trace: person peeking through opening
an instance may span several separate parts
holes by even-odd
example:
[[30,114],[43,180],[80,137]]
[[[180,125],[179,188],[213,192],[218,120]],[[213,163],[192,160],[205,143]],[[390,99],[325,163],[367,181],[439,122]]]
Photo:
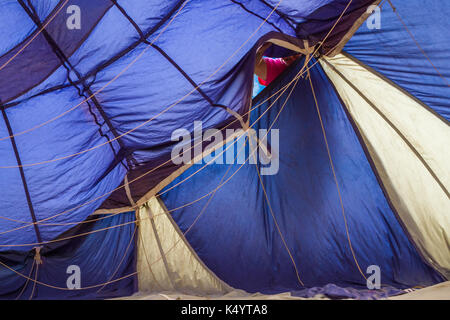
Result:
[[275,58],[263,57],[264,53],[272,43],[265,43],[258,51],[256,55],[255,69],[255,73],[258,77],[258,80],[261,85],[267,86],[275,79],[290,65],[301,56],[298,54],[281,58]]

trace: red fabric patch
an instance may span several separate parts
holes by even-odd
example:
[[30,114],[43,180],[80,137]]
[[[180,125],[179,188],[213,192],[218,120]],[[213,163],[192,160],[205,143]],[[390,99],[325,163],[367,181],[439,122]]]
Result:
[[267,71],[266,76],[266,80],[264,80],[259,77],[258,78],[259,83],[262,85],[267,86],[280,74],[284,71],[287,67],[286,63],[281,59],[283,58],[268,58],[264,57],[263,59],[266,65]]

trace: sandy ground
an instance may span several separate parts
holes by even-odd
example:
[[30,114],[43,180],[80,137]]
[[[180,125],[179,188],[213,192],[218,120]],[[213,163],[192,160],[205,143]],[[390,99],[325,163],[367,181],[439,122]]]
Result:
[[[283,293],[275,295],[250,294],[240,290],[236,290],[224,295],[220,295],[202,296],[171,292],[153,293],[148,294],[144,293],[138,293],[132,296],[120,298],[117,299],[121,300],[304,300],[306,299],[292,296],[288,293]],[[450,281],[417,290],[412,292],[389,298],[391,300],[450,300]],[[327,300],[328,298],[322,295],[317,295],[309,300]]]
[[450,280],[433,286],[428,287],[415,291],[405,294],[389,298],[391,300],[450,300]]
[[[132,296],[119,298],[115,299],[122,300],[305,300],[305,298],[295,297],[290,295],[290,293],[283,293],[275,295],[251,294],[241,290],[235,290],[231,292],[224,295],[220,295],[200,296],[192,294],[176,293],[172,292],[154,293],[149,293],[149,294],[140,292]],[[311,299],[317,300],[322,299],[329,299],[324,296],[319,295]]]

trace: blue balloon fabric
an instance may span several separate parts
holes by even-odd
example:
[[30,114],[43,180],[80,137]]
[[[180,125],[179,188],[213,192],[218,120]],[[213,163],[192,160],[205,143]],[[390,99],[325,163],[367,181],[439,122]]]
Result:
[[[267,138],[269,152],[280,153],[275,175],[258,175],[267,168],[260,164],[239,163],[212,165],[190,177],[202,164],[196,164],[174,179],[160,194],[169,211],[220,188],[208,197],[173,213],[173,218],[199,257],[217,276],[231,286],[251,292],[277,293],[288,290],[304,296],[307,288],[331,285],[364,289],[366,269],[373,264],[382,268],[384,285],[398,289],[441,282],[444,278],[424,261],[388,201],[362,141],[337,92],[318,63],[310,70],[340,190],[338,194],[308,76],[301,77],[276,101],[276,92],[296,76],[306,59],[300,59],[267,88],[256,88],[254,72],[255,54],[264,41],[288,45],[284,48],[274,45],[265,54],[276,58],[292,52],[292,48],[318,47],[314,60],[337,50],[369,67],[447,122],[450,116],[450,66],[448,38],[450,3],[435,0],[419,1],[331,0],[179,0],[175,1],[141,0],[0,0],[0,231],[0,299],[103,298],[130,295],[137,290],[136,259],[137,254],[135,216],[136,203],[183,167],[171,161],[174,131],[183,128],[192,133],[198,120],[204,129],[238,128],[248,121],[257,132],[273,127]],[[66,290],[69,265],[77,265],[88,272],[81,277],[82,290]],[[381,29],[369,29],[363,22],[371,5],[381,5]],[[239,149],[230,141],[223,148]],[[250,136],[244,151],[249,155]],[[81,12],[80,22],[76,20],[77,9]],[[188,176],[188,181],[174,186]]]

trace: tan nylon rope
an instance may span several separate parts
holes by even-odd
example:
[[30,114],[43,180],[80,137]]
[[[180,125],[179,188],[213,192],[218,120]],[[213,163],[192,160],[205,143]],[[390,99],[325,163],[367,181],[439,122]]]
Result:
[[329,160],[337,190],[345,226],[346,232],[347,237],[352,255],[355,263],[361,275],[367,280],[366,276],[362,271],[355,255],[349,234],[348,226],[345,211],[341,194],[336,174],[333,162],[331,155],[326,134],[319,107],[309,70],[308,71],[308,76],[311,87],[312,93],[314,98],[315,104],[316,109],[321,126],[322,133],[324,138],[324,142],[326,147]]

